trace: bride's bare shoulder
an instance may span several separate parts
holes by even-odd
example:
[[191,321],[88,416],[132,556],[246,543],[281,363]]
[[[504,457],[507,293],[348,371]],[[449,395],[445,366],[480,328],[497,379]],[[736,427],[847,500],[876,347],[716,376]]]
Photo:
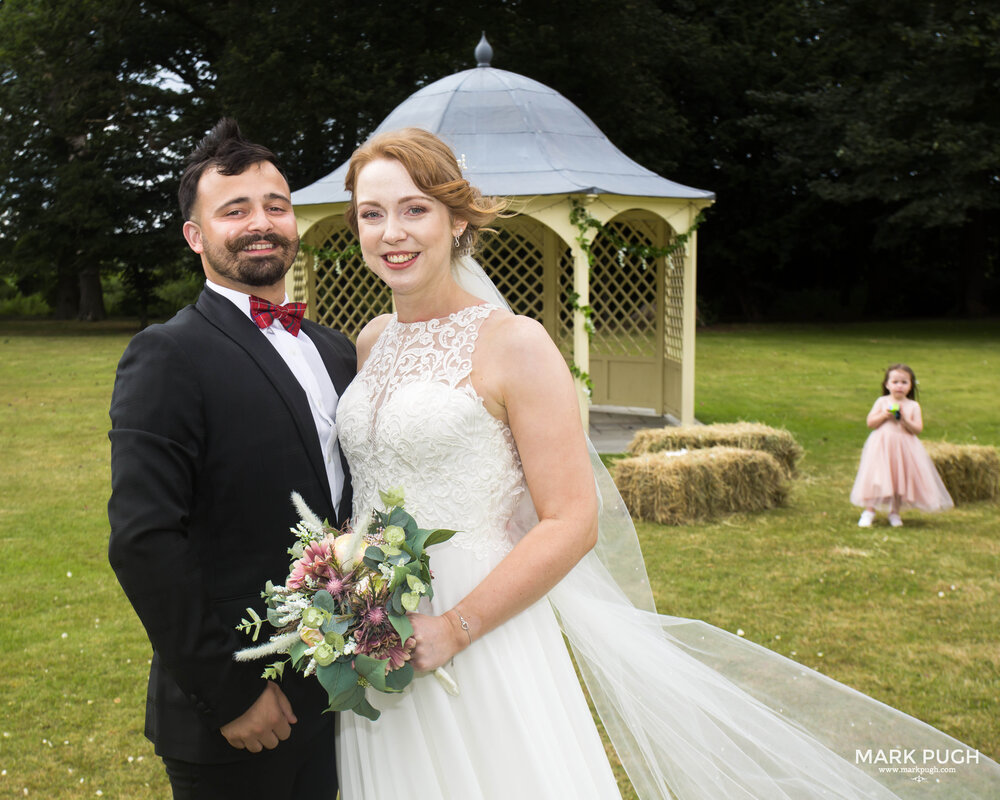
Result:
[[482,332],[483,343],[487,346],[490,356],[505,362],[522,366],[538,366],[548,363],[564,363],[556,345],[542,324],[532,318],[503,311],[499,311],[492,314]]

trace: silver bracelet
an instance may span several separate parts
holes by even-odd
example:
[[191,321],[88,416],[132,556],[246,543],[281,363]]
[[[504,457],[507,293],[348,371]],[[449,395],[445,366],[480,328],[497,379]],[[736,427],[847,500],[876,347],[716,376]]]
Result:
[[465,619],[460,613],[456,612],[462,628],[468,635],[470,644],[472,643],[472,637],[469,625]]

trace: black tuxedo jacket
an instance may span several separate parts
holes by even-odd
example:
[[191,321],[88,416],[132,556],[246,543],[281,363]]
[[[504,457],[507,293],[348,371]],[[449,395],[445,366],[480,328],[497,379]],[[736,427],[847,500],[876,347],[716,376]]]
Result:
[[[290,560],[287,550],[295,540],[290,530],[298,520],[289,495],[297,490],[316,514],[337,526],[351,514],[351,490],[345,461],[345,490],[339,510],[332,508],[326,471],[307,397],[283,360],[250,319],[220,294],[206,288],[199,299],[165,324],[151,326],[133,338],[119,363],[111,406],[110,561],[153,646],[146,715],[146,732],[160,755],[198,763],[237,761],[253,755],[231,747],[218,730],[248,709],[266,686],[260,675],[268,660],[237,664],[231,656],[250,641],[235,629],[248,605],[265,612],[260,593],[267,579],[283,584]],[[304,746],[333,716],[323,713],[327,697],[315,679],[305,680],[288,668],[281,683],[299,721],[282,747]],[[342,395],[357,369],[354,345],[342,334],[305,320],[302,328],[320,352],[338,394]]]

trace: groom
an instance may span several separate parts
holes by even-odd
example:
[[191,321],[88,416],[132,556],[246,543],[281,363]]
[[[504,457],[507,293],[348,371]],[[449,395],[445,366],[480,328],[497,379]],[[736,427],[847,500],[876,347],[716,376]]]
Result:
[[207,281],[200,298],[165,324],[152,326],[134,337],[119,363],[111,406],[112,494],[109,503],[111,563],[153,646],[144,729],[164,762],[176,800],[248,798],[333,800],[337,793],[332,714],[323,714],[327,697],[317,681],[287,670],[280,685],[260,678],[265,663],[234,663],[232,653],[250,643],[234,630],[249,605],[264,613],[260,593],[267,580],[282,583],[289,567],[290,528],[298,521],[289,496],[297,490],[317,515],[339,525],[350,514],[350,483],[334,425],[337,401],[356,371],[354,347],[344,335],[301,318],[303,306],[287,303],[285,278],[299,247],[288,184],[273,152],[243,139],[234,120],[222,120],[196,148],[182,177],[179,194],[185,239],[200,259]]

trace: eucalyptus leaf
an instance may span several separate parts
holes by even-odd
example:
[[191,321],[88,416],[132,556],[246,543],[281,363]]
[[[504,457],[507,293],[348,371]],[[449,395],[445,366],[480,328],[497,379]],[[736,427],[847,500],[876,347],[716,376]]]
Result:
[[377,690],[383,692],[386,690],[386,675],[389,659],[376,659],[364,654],[357,654],[355,657],[355,668],[359,674],[363,677]]
[[447,541],[458,531],[446,529],[437,529],[432,531],[425,542],[425,547],[427,547]]
[[376,709],[369,703],[365,697],[362,697],[359,703],[352,708],[351,710],[360,715],[373,721],[377,720],[380,716],[380,711]]
[[336,604],[332,596],[327,590],[318,590],[312,598],[312,603],[315,607],[320,608],[332,614],[336,613]]
[[281,616],[278,611],[272,608],[267,608],[267,619],[270,624],[276,628],[280,627],[281,621]]
[[348,662],[338,660],[326,666],[317,667],[316,674],[319,681],[325,690],[332,705],[336,698],[357,688],[363,692],[357,684],[357,674]]
[[346,633],[349,627],[354,620],[354,617],[350,615],[334,615],[320,626],[320,630],[325,634],[330,633],[334,633],[342,635]]
[[416,523],[412,516],[405,511],[400,506],[392,509],[389,513],[386,521],[388,525],[397,525],[403,528],[409,533],[415,527]]
[[418,529],[407,539],[407,549],[414,554],[414,558],[420,558],[426,546],[426,542],[431,532],[423,529]]
[[288,656],[289,654],[293,668],[298,668],[300,662],[304,656],[306,651],[309,647],[306,643],[300,640],[291,645],[288,650]]
[[387,691],[398,692],[403,690],[413,679],[415,671],[411,664],[405,663],[402,667],[387,673],[386,680]]
[[389,613],[389,620],[398,635],[399,635],[401,643],[405,643],[413,634],[413,629],[412,624],[409,619],[405,614],[399,614]]
[[[349,688],[343,692],[330,698],[330,708],[335,711],[344,711],[353,709],[358,703],[363,701],[365,697],[365,692],[363,687],[355,683],[353,687]],[[352,674],[356,680],[356,674],[351,670]]]

